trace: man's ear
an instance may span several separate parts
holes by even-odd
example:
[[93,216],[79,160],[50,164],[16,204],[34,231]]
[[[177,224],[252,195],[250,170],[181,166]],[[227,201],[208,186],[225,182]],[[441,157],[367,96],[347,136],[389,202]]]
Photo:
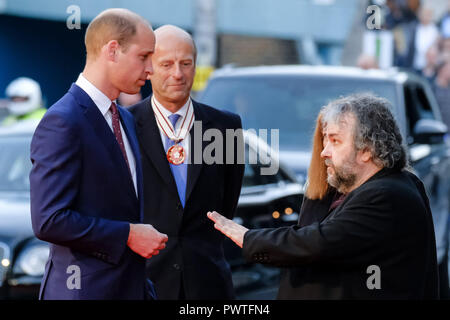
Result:
[[360,151],[361,153],[361,160],[364,162],[368,162],[373,159],[372,154],[372,153],[370,149],[368,148],[366,148]]
[[105,51],[106,59],[109,61],[115,61],[117,56],[118,50],[120,50],[120,46],[117,40],[110,40],[103,48]]

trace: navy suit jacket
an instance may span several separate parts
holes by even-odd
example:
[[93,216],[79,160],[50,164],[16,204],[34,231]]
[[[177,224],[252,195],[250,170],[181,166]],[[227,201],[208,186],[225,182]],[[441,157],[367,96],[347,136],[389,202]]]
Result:
[[[50,253],[41,286],[40,299],[146,299],[153,286],[145,280],[145,259],[130,250],[127,246],[129,231],[129,223],[139,223],[143,221],[143,192],[142,171],[139,148],[132,115],[122,107],[118,107],[124,132],[127,136],[136,160],[136,170],[138,193],[137,197],[129,170],[113,133],[98,108],[87,94],[74,83],[68,92],[48,110],[35,131],[31,145],[31,159],[33,166],[30,174],[31,196],[31,213],[33,230],[38,238],[50,243]],[[74,287],[78,275],[79,285]],[[78,274],[72,270],[79,270]]]

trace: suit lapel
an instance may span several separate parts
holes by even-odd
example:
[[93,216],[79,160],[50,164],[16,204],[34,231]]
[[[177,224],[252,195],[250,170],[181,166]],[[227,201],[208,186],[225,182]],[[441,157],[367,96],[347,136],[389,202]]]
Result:
[[80,88],[74,84],[69,90],[74,96],[78,102],[84,109],[84,114],[102,144],[110,155],[109,160],[115,163],[115,167],[118,168],[120,176],[124,182],[124,183],[129,185],[128,192],[136,200],[136,196],[132,180],[126,163],[115,137],[111,129],[108,125],[100,111],[90,97]]
[[173,192],[178,198],[178,193],[175,181],[171,172],[170,168],[162,142],[160,133],[150,102],[150,97],[143,101],[136,118],[137,124],[137,134],[141,141],[140,145],[144,155],[149,159],[162,179],[168,186],[170,191]]
[[[191,128],[190,133],[190,161],[188,165],[187,179],[186,194],[186,203],[187,203],[202,170],[203,164],[203,152],[208,142],[203,141],[203,132],[210,128],[210,122],[209,118],[203,109],[194,101],[193,102],[195,121],[196,123],[201,122],[201,130],[195,130],[195,125]],[[201,144],[201,153],[197,157],[198,159],[194,156],[195,151],[200,152],[200,149],[197,144]],[[194,160],[202,160],[199,163],[193,163],[195,162],[199,162]]]
[[[134,118],[125,116],[122,107],[118,107],[119,112],[122,125],[126,135],[135,159],[136,171],[137,193],[142,207],[143,205],[143,193],[142,170],[141,161],[140,156],[139,145],[135,134],[132,134],[134,125],[134,123],[130,120]],[[141,217],[141,221],[143,221],[143,210],[140,211]],[[129,180],[133,183],[132,179]],[[134,186],[132,190],[134,191]]]

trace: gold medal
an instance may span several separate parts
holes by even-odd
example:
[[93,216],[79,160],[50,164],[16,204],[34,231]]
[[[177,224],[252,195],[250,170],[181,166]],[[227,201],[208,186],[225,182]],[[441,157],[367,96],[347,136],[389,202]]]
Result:
[[185,152],[182,146],[175,144],[168,149],[167,154],[167,158],[170,163],[174,165],[178,165],[183,163],[185,159]]

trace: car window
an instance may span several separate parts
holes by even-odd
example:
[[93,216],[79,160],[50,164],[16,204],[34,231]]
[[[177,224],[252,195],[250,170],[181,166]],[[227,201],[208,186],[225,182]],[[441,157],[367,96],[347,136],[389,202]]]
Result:
[[419,119],[434,119],[434,117],[431,106],[425,92],[424,88],[420,84],[416,83],[407,83],[404,88],[404,92],[406,109],[409,134],[412,133],[415,125]]
[[289,177],[280,169],[274,174],[267,175],[261,174],[264,167],[269,167],[272,163],[262,163],[261,158],[257,156],[255,160],[249,160],[250,156],[249,156],[252,152],[246,143],[245,158],[245,167],[243,181],[242,186],[245,187],[257,186],[260,185],[275,184],[281,181],[290,181]]
[[283,180],[283,178],[279,172],[273,175],[261,175],[261,164],[255,165],[251,165],[246,162],[245,167],[243,182],[242,186],[245,187],[262,185],[271,184],[277,183]]
[[31,165],[29,149],[31,137],[19,136],[0,136],[0,191],[29,191],[29,173],[31,169]]
[[211,80],[200,99],[204,103],[240,114],[244,129],[279,129],[279,145],[282,150],[309,150],[316,117],[321,107],[340,96],[360,92],[371,92],[386,98],[393,103],[397,102],[394,82],[343,78],[341,79],[322,77],[274,76],[249,76],[245,77],[239,77],[219,78]]

